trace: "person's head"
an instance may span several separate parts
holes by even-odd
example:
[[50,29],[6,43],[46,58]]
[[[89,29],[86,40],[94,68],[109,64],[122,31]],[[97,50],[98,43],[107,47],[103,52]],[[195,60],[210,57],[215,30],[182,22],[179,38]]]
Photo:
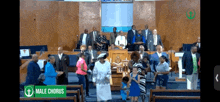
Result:
[[42,73],[41,73],[38,78],[39,82],[44,82],[45,78],[45,75]]
[[136,30],[136,26],[134,25],[132,25],[132,30]]
[[130,79],[126,76],[122,78],[122,82],[127,83],[129,80]]
[[143,56],[143,60],[145,63],[149,61],[149,60],[148,56]]
[[200,42],[200,37],[198,37],[197,40],[197,42],[201,43]]
[[48,62],[50,62],[52,64],[56,63],[55,62],[55,57],[53,56],[49,56],[48,58]]
[[162,53],[163,51],[163,47],[161,45],[157,45],[156,48],[156,49],[158,53]]
[[92,46],[90,44],[88,47],[88,50],[92,50]]
[[146,29],[148,29],[148,25],[146,23],[145,28]]
[[138,33],[139,34],[141,35],[141,30],[139,28]]
[[119,35],[122,35],[123,31],[120,30],[119,33]]
[[109,53],[102,53],[97,57],[101,63],[104,63],[106,58],[107,58],[108,54]]
[[191,47],[191,51],[194,55],[197,51],[197,47],[196,46],[193,46]]
[[136,62],[138,62],[139,58],[140,58],[140,54],[136,51],[134,51],[133,53],[132,51],[131,58],[132,60]]
[[93,27],[93,31],[96,31],[96,27]]
[[143,45],[140,45],[139,47],[139,51],[143,52],[144,50],[145,49]]
[[64,53],[63,52],[63,48],[62,47],[58,47],[58,54]]
[[84,31],[85,34],[88,34],[88,30],[86,28]]
[[81,44],[80,49],[82,52],[86,50],[86,45],[82,45]]
[[157,30],[155,28],[153,31],[153,35],[157,35]]
[[113,29],[113,32],[116,32],[117,28],[115,26]]
[[33,54],[32,57],[32,61],[37,62],[38,62],[38,55],[37,54]]
[[113,42],[111,45],[111,49],[114,49],[115,48],[115,44]]
[[138,68],[137,67],[133,67],[132,70],[133,75],[134,74],[138,74]]
[[85,54],[84,53],[80,53],[80,57],[84,59],[85,59]]
[[165,62],[166,61],[167,63],[168,60],[166,56],[163,55],[159,58],[161,63]]

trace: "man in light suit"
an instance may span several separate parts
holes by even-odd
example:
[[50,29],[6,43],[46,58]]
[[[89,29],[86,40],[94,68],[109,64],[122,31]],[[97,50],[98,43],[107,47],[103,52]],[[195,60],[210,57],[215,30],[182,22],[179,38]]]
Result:
[[163,47],[161,45],[157,45],[156,49],[157,51],[157,52],[151,55],[150,62],[151,71],[154,73],[156,72],[156,67],[159,63],[160,62],[159,58],[163,55],[166,56],[167,60],[168,59],[167,63],[170,64],[169,57],[169,55],[165,52],[163,52]]
[[88,45],[92,45],[92,46],[95,50],[97,48],[96,45],[97,42],[96,39],[98,37],[99,31],[97,31],[96,27],[93,27],[93,31],[89,33],[90,37],[89,42],[90,44]]
[[127,45],[128,51],[134,51],[132,42],[133,40],[133,36],[134,38],[135,34],[137,34],[136,26],[134,25],[132,25],[132,29],[128,31],[127,36]]
[[118,35],[119,35],[117,31],[116,33],[117,28],[115,26],[113,29],[113,33],[110,33],[110,45],[116,42],[115,41],[115,40]]
[[[149,42],[146,40],[148,40],[150,35],[152,35],[152,31],[148,29],[148,25],[145,25],[145,29],[143,31],[142,29],[142,34],[145,38],[146,42],[147,42]],[[145,45],[145,49],[146,47],[145,51],[149,50],[148,49],[148,44],[146,43]]]
[[157,30],[155,28],[153,31],[153,34],[149,35],[148,39],[149,38],[148,40],[147,38],[148,43],[147,41],[148,50],[151,51],[156,51],[156,46],[158,45],[162,45],[163,48],[163,42],[162,44],[161,36],[157,34]]
[[182,59],[182,68],[185,69],[186,78],[187,82],[187,89],[191,90],[195,90],[197,89],[198,73],[198,71],[201,69],[198,69],[198,63],[200,55],[197,52],[197,48],[196,46],[192,46],[191,49],[191,51],[184,52]]
[[81,46],[82,45],[86,45],[86,48],[88,48],[90,36],[89,37],[88,30],[86,29],[83,31],[85,32],[80,35],[79,45]]
[[67,85],[68,83],[68,70],[69,60],[69,56],[63,53],[63,49],[64,48],[60,47],[58,49],[58,54],[54,56],[55,58],[55,60],[54,67],[56,71],[63,71],[63,74],[58,77],[57,78],[57,85]]

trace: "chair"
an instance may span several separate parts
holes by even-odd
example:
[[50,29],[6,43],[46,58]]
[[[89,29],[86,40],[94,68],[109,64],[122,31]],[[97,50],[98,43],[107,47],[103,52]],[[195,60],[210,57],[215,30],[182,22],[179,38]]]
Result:
[[76,64],[78,59],[77,55],[68,55],[69,57],[69,66],[72,67],[76,67]]

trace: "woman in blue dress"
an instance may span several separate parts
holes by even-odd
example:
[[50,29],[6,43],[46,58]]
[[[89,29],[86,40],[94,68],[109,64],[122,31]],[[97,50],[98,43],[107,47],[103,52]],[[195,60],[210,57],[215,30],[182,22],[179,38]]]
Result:
[[138,102],[138,96],[140,96],[140,89],[139,85],[140,81],[140,75],[138,75],[138,68],[135,66],[133,66],[133,72],[130,77],[129,80],[128,84],[131,83],[129,95],[131,98],[131,102]]

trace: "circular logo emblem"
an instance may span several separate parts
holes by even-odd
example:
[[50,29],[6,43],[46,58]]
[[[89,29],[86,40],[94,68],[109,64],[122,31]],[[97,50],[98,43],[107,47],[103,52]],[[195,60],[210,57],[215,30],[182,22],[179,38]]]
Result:
[[[189,19],[193,19],[195,17],[196,13],[194,9],[188,9],[186,13],[187,18]],[[192,11],[193,11],[193,12],[192,13]]]
[[33,87],[29,86],[28,85],[25,89],[25,92],[24,92],[27,97],[31,97],[33,95],[34,91]]

